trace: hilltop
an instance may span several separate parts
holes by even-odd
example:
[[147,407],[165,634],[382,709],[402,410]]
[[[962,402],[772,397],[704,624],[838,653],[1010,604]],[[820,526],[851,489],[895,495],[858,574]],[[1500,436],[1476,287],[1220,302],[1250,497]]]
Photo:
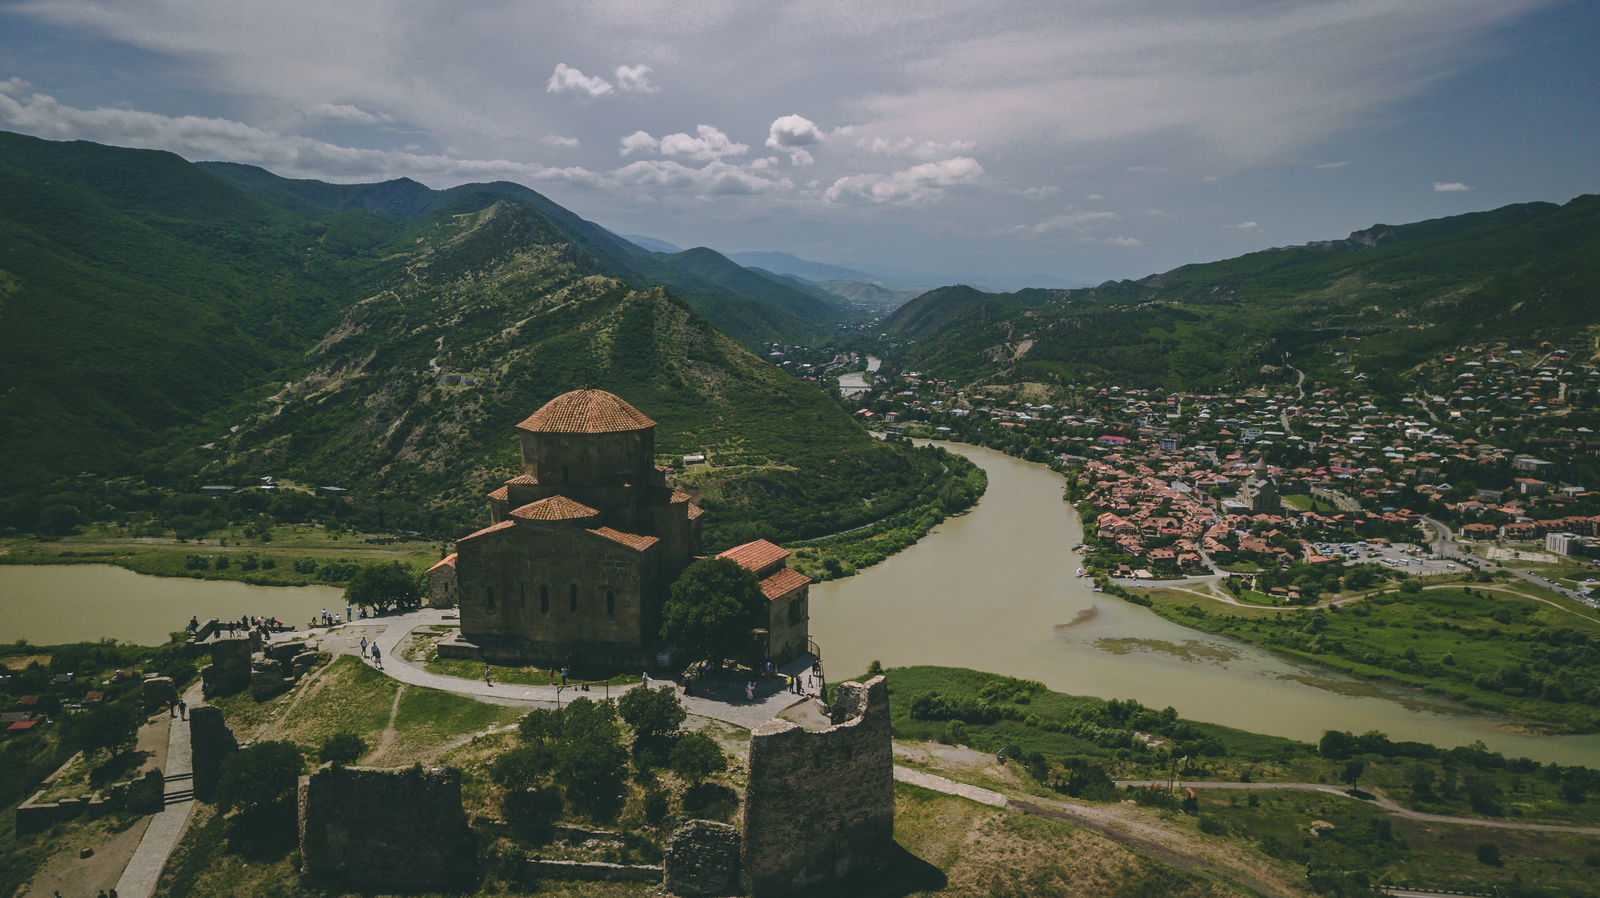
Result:
[[1266,250],[1227,260],[1184,266],[1162,274],[1074,290],[1032,290],[995,294],[958,286],[931,291],[904,305],[881,324],[880,330],[906,345],[904,364],[965,382],[999,378],[1017,381],[1114,382],[1127,386],[1200,390],[1259,378],[1261,366],[1296,365],[1337,338],[1360,338],[1374,377],[1390,377],[1446,346],[1492,341],[1561,343],[1600,325],[1600,307],[1593,302],[1600,280],[1600,197],[1583,195],[1563,205],[1532,203],[1408,225],[1376,225],[1339,240]]
[[161,492],[191,493],[204,484],[245,486],[271,474],[305,488],[338,485],[351,497],[342,507],[361,527],[454,535],[482,514],[482,493],[515,465],[511,425],[560,392],[587,385],[620,393],[659,422],[658,447],[665,456],[706,452],[712,463],[695,485],[708,511],[708,547],[751,534],[781,538],[825,535],[906,511],[943,468],[930,455],[874,441],[826,396],[754,357],[736,338],[771,332],[795,341],[836,326],[836,310],[817,297],[742,268],[709,250],[649,254],[517,184],[474,185],[437,192],[405,179],[372,186],[286,180],[247,166],[190,163],[172,154],[0,134],[0,230],[11,250],[0,262],[0,377],[0,450],[10,462],[0,477],[0,525],[33,531],[46,507],[68,531],[74,521],[135,521],[162,506]]

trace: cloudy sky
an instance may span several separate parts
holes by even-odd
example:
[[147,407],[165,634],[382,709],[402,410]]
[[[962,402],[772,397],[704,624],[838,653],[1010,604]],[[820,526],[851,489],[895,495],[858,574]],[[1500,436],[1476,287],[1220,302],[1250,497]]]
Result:
[[1600,191],[1600,4],[1579,0],[885,0],[870,3],[625,0],[447,3],[424,0],[0,0],[0,128],[41,136],[170,150],[191,159],[249,162],[289,177],[355,182],[406,176],[435,187],[500,178],[524,183],[612,230],[727,251],[778,250],[845,266],[893,266],[946,276],[1039,273],[1085,282],[1136,276],[1270,246],[1337,237],[1359,228]]

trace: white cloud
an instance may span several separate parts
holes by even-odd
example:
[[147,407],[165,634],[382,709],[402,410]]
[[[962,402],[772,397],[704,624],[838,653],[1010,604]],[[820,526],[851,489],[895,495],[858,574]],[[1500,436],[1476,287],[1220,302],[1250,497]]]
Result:
[[34,86],[30,82],[14,76],[0,82],[0,94],[11,96],[20,96],[31,92]]
[[1109,238],[1102,242],[1112,245],[1126,247],[1133,247],[1144,246],[1143,242],[1135,238],[1120,236],[1119,237]]
[[1032,187],[1021,190],[1014,190],[1010,191],[1012,194],[1035,199],[1043,199],[1055,196],[1060,192],[1060,188],[1053,185],[1048,185],[1044,186]]
[[792,165],[811,165],[815,161],[805,147],[819,145],[826,137],[813,122],[797,114],[792,114],[774,120],[769,128],[769,135],[764,143],[766,147],[788,151]]
[[615,180],[622,186],[693,190],[703,195],[755,194],[792,188],[793,184],[786,179],[767,179],[732,164],[716,161],[698,169],[685,166],[673,160],[642,160],[631,164],[613,173]]
[[968,140],[957,140],[946,142],[926,140],[920,142],[910,137],[905,137],[892,141],[879,137],[869,141],[864,139],[857,142],[859,147],[875,154],[895,155],[906,154],[918,159],[935,160],[955,155],[970,154],[977,146],[976,142]]
[[1433,185],[1433,192],[1465,192],[1473,189],[1469,186],[1460,182],[1435,182]]
[[659,152],[666,156],[682,155],[697,161],[718,160],[725,156],[741,156],[749,150],[748,145],[734,142],[724,133],[711,125],[697,125],[697,136],[693,137],[685,133],[670,134],[662,138],[659,144]]
[[824,192],[827,202],[853,201],[876,203],[915,203],[938,199],[946,188],[974,184],[984,175],[982,167],[971,157],[956,157],[933,163],[926,163],[888,174],[865,174],[839,178]]
[[342,104],[320,103],[306,110],[306,116],[310,121],[339,124],[374,125],[384,120],[378,116],[363,110],[353,105]]
[[615,90],[612,85],[599,76],[586,76],[579,70],[568,66],[563,63],[558,63],[546,86],[546,91],[553,93],[570,93],[585,99],[603,96],[611,93]]
[[1323,170],[1328,170],[1342,168],[1349,164],[1347,159],[1342,161],[1319,164],[1313,167],[1316,169]]
[[648,133],[642,130],[638,130],[632,134],[622,138],[619,154],[623,156],[628,156],[636,152],[654,152],[658,150],[660,142]]
[[1069,240],[1079,242],[1100,242],[1090,234],[1095,226],[1118,219],[1117,214],[1109,211],[1077,211],[1060,214],[1030,225],[1017,225],[990,232],[989,236],[1028,239],[1042,239]]
[[1254,221],[1246,221],[1239,224],[1233,225],[1225,225],[1224,227],[1229,229],[1252,230],[1258,230],[1258,224]]
[[1103,195],[1095,194],[1089,194],[1086,198],[1092,201],[1100,201],[1104,199]]
[[621,65],[616,68],[614,73],[620,88],[625,92],[636,93],[648,95],[657,93],[660,88],[649,83],[647,76],[653,70],[648,66],[643,64],[634,66]]
[[569,148],[578,146],[580,142],[577,138],[568,137],[559,135],[551,134],[541,138],[541,142],[550,146],[556,146]]

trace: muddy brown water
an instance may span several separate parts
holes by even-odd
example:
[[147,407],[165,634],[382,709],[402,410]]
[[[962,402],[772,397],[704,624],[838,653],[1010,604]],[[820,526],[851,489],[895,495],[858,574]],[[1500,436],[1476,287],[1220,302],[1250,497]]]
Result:
[[972,512],[946,521],[915,546],[855,576],[811,586],[811,629],[832,678],[855,676],[877,659],[886,666],[935,665],[964,667],[1038,680],[1061,692],[1134,699],[1155,708],[1174,706],[1184,717],[1313,742],[1327,729],[1386,732],[1391,738],[1454,746],[1479,741],[1507,755],[1600,767],[1600,736],[1533,736],[1421,692],[1361,680],[1280,657],[1250,644],[1185,628],[1142,608],[1093,590],[1093,582],[1073,576],[1081,559],[1069,550],[1083,538],[1074,510],[1062,500],[1062,478],[1042,465],[1027,463],[994,451],[957,444],[940,444],[973,460],[988,472],[989,490]]
[[264,587],[229,581],[212,581],[146,576],[108,565],[36,566],[0,565],[0,639],[9,642],[23,637],[37,646],[113,638],[128,644],[155,645],[166,641],[170,632],[183,629],[192,615],[200,618],[237,619],[242,616],[267,616],[302,625],[323,609],[344,615],[343,590],[331,587]]

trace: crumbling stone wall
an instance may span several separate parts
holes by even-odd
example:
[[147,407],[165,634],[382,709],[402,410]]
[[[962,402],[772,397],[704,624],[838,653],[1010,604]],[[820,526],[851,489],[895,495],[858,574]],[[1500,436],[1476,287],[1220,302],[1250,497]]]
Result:
[[202,668],[203,692],[205,697],[231,694],[250,686],[252,673],[251,657],[254,646],[250,638],[239,637],[219,639],[208,644],[212,663]]
[[223,763],[227,756],[238,749],[238,744],[221,711],[213,706],[202,704],[188,708],[194,795],[198,801],[210,802],[220,781]]
[[170,677],[151,677],[143,680],[141,688],[141,697],[145,704],[146,709],[166,708],[176,703],[178,696],[175,684]]
[[738,894],[739,887],[740,833],[731,825],[696,819],[679,828],[670,838],[663,863],[665,889],[670,894],[684,898]]
[[463,872],[471,857],[470,835],[462,805],[460,773],[453,769],[335,767],[326,764],[300,780],[298,797],[301,858],[304,872],[369,888],[402,888],[409,891],[442,888]]
[[894,804],[893,757],[886,681],[881,675],[864,684],[842,683],[831,711],[832,727],[811,733],[792,722],[775,719],[757,727],[751,734],[748,783],[744,813],[744,850],[741,867],[742,887],[759,896],[778,895],[845,878],[853,872],[881,867],[892,855]]

